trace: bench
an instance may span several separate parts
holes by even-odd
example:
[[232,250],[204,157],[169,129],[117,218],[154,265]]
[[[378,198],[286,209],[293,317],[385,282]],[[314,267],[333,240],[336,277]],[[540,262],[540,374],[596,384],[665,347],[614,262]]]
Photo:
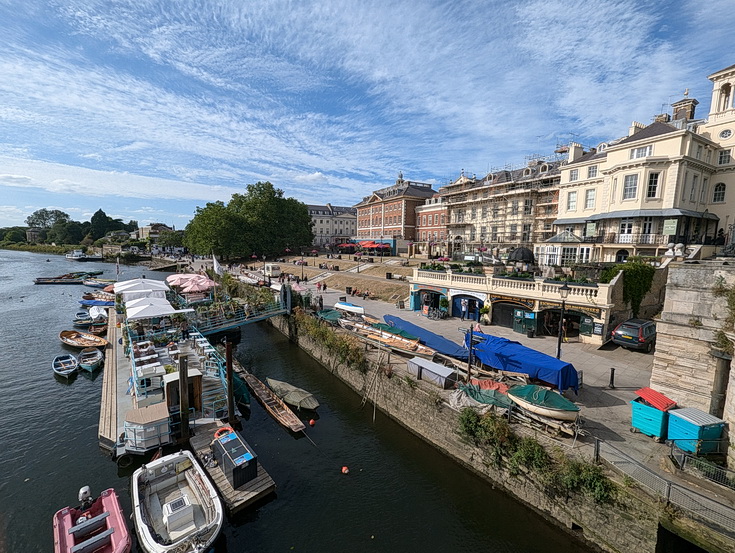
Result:
[[69,528],[68,533],[73,534],[75,539],[79,539],[82,536],[98,530],[106,524],[106,518],[110,516],[110,512],[103,512],[102,514],[95,516]]
[[111,542],[111,537],[114,532],[114,528],[109,528],[103,532],[94,536],[87,540],[75,545],[71,548],[70,553],[92,553]]

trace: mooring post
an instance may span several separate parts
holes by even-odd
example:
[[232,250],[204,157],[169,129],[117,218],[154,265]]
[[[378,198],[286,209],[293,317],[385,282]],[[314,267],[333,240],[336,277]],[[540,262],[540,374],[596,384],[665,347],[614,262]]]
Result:
[[180,442],[186,442],[189,438],[189,406],[188,383],[188,358],[185,354],[179,357],[179,395],[181,435]]
[[609,388],[611,389],[615,389],[614,380],[615,372],[615,368],[610,367],[610,373]]
[[235,413],[234,387],[233,371],[232,348],[232,342],[227,339],[225,343],[226,349],[226,379],[227,395],[228,417],[228,421],[231,425],[236,423],[237,421]]

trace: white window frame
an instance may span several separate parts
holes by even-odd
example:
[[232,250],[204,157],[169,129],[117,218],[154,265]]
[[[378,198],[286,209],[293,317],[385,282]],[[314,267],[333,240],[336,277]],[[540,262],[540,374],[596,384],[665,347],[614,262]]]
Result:
[[577,191],[571,191],[567,193],[567,211],[576,211],[577,205]]
[[731,162],[731,149],[728,149],[724,150],[720,150],[718,156],[718,165],[723,165],[730,164]]
[[725,201],[726,193],[726,183],[717,183],[713,189],[713,196],[712,203],[722,203]]
[[569,175],[569,181],[572,182],[577,181],[579,178],[579,169],[571,169]]
[[634,148],[630,150],[630,159],[637,159],[652,156],[653,145],[641,146],[643,147]]
[[585,209],[594,209],[596,200],[596,188],[586,190],[585,197]]
[[638,174],[632,174],[624,176],[624,181],[622,195],[622,200],[629,200],[637,198],[638,182]]
[[597,177],[598,169],[597,165],[593,165],[588,167],[588,171],[587,178],[593,178]]
[[[650,199],[658,197],[659,187],[661,175],[661,172],[654,171],[649,173],[648,178],[646,193],[646,198]],[[655,183],[653,183],[653,194],[651,193],[652,181],[655,176]]]

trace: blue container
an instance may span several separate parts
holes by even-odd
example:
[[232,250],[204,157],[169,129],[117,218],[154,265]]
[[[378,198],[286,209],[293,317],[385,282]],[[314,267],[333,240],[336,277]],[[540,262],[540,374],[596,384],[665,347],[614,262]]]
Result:
[[636,398],[630,402],[632,407],[632,427],[647,435],[655,438],[659,440],[665,440],[667,436],[668,412],[662,411],[645,403],[642,398]]
[[696,454],[715,452],[719,450],[719,444],[726,422],[721,419],[695,408],[682,408],[670,411],[668,427],[668,439],[674,441],[677,447],[685,451]]

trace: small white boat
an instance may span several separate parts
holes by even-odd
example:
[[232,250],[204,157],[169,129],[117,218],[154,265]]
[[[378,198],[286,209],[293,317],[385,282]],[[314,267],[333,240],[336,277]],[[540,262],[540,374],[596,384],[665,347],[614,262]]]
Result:
[[104,354],[98,349],[94,347],[89,347],[81,350],[78,359],[79,363],[79,367],[90,372],[92,372],[101,366],[104,359]]
[[335,309],[355,314],[364,315],[365,313],[364,307],[353,304],[346,302],[336,302],[334,305],[334,309]]
[[101,306],[91,306],[88,311],[88,315],[94,320],[107,319],[108,317],[108,308]]
[[149,553],[196,553],[206,551],[219,535],[223,524],[223,507],[215,489],[202,468],[190,451],[182,451],[154,460],[136,470],[132,475],[131,492],[134,509],[133,518],[141,549]]
[[55,357],[52,363],[52,368],[55,374],[68,379],[78,368],[78,361],[76,357],[70,354],[64,354]]

